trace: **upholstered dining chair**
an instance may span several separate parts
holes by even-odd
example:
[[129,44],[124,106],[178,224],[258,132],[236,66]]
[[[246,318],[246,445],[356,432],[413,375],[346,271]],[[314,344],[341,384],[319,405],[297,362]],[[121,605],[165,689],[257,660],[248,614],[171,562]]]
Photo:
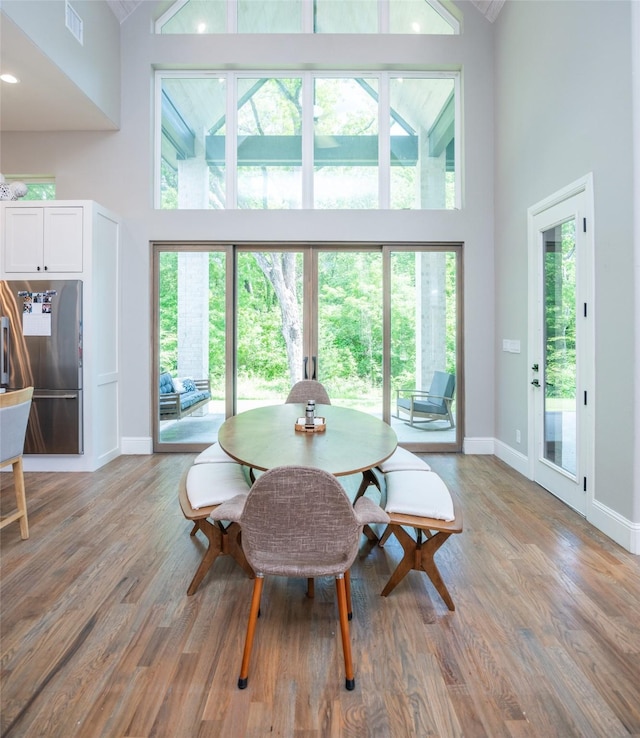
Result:
[[28,521],[22,459],[27,425],[33,394],[33,386],[23,389],[0,394],[0,467],[12,465],[17,511],[6,516],[0,520],[0,529],[16,521],[20,522],[21,539],[27,539],[29,535]]
[[388,515],[369,498],[362,497],[353,506],[344,489],[333,475],[321,469],[299,466],[282,466],[271,469],[258,478],[247,496],[241,495],[219,506],[211,515],[216,518],[240,523],[244,554],[256,574],[238,686],[241,690],[247,687],[250,660],[265,575],[307,578],[335,576],[344,660],[346,690],[354,690],[355,684],[349,630],[350,608],[349,571],[357,554],[363,526],[368,523],[389,521]]
[[331,403],[329,396],[324,386],[318,380],[301,380],[293,385],[285,402],[286,404],[297,403],[304,403],[308,400],[313,400],[318,404],[330,405]]

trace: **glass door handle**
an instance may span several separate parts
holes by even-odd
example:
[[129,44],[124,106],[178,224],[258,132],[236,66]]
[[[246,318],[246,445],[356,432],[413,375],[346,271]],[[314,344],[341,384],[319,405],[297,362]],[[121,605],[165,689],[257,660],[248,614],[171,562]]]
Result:
[[307,366],[308,362],[308,358],[309,357],[305,356],[303,362],[304,366],[303,375],[304,380],[309,379],[308,374]]

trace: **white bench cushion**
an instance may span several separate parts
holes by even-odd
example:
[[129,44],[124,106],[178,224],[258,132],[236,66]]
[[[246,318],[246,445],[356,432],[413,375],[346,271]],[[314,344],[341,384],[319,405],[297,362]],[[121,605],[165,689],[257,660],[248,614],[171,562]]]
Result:
[[219,445],[218,443],[214,443],[198,455],[194,461],[194,464],[207,463],[217,463],[224,462],[237,463],[234,459],[227,454]]
[[451,522],[455,518],[452,498],[448,489],[440,477],[434,471],[424,471],[408,470],[406,471],[395,471],[385,475],[387,494],[385,509],[386,513],[397,513],[432,518]]
[[197,510],[203,507],[219,504],[240,494],[248,495],[249,487],[241,465],[237,464],[225,463],[217,464],[203,463],[193,465],[189,470],[186,482],[187,496],[192,507]]
[[392,455],[377,467],[384,473],[403,470],[415,470],[430,471],[431,467],[424,461],[408,450],[398,446]]

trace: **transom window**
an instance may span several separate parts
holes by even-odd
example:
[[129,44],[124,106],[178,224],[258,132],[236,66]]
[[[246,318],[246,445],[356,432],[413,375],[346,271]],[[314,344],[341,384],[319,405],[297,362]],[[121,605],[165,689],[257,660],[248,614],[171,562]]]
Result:
[[162,72],[156,75],[157,206],[164,209],[389,209],[452,209],[460,206],[457,145],[459,113],[459,73],[329,73],[315,72],[293,73],[179,72]]
[[257,2],[253,0],[178,0],[156,21],[156,34],[274,33],[339,33],[460,34],[459,20],[437,0],[272,0],[268,2]]

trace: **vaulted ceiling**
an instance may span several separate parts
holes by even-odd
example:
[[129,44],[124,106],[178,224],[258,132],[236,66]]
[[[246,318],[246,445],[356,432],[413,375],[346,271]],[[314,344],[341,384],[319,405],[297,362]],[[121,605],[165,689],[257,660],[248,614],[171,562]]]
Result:
[[[0,84],[0,131],[73,131],[112,130],[116,127],[71,81],[6,16],[2,15],[0,26],[0,69],[7,70],[20,65],[22,82],[18,85]],[[121,24],[144,0],[107,0],[108,5]],[[481,12],[493,23],[506,0],[471,0]]]

